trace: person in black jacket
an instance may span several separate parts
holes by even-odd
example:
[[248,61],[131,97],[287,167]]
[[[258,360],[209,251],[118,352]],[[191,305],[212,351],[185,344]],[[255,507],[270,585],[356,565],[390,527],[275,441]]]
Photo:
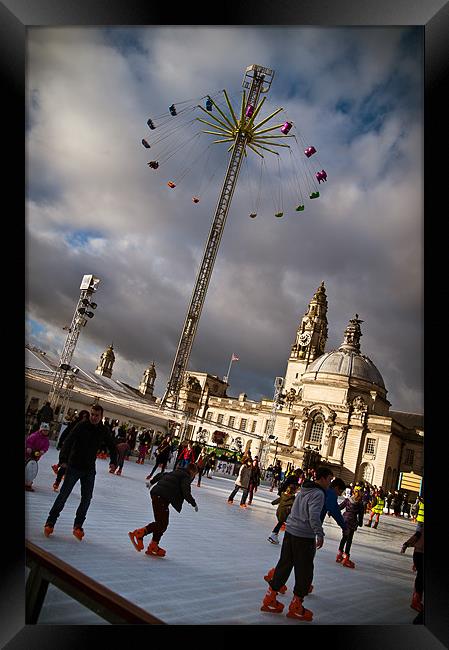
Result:
[[74,536],[81,541],[84,535],[83,526],[92,497],[96,471],[95,466],[98,448],[104,443],[108,447],[111,461],[109,467],[115,470],[117,462],[116,445],[109,432],[102,424],[103,410],[102,406],[95,404],[91,407],[89,419],[85,421],[80,421],[71,431],[64,442],[59,457],[60,462],[67,464],[65,478],[61,489],[49,513],[44,529],[45,536],[50,536],[53,532],[54,526],[64,506],[76,483],[80,480],[81,490],[81,500],[75,515],[73,531]]
[[[85,410],[81,410],[77,417],[69,423],[62,433],[61,433],[57,442],[56,448],[59,452],[61,450],[64,442],[70,432],[78,422],[82,421],[89,420],[89,411]],[[57,464],[52,465],[52,468],[56,475],[55,481],[53,485],[53,489],[56,493],[59,489],[59,486],[64,477],[66,470],[66,464],[61,462],[60,458]]]
[[197,513],[198,507],[191,493],[191,483],[198,471],[197,465],[193,462],[184,468],[180,468],[168,473],[160,472],[146,485],[150,490],[150,485],[154,485],[150,492],[155,521],[141,528],[128,533],[131,541],[137,551],[141,551],[144,546],[143,539],[145,535],[152,533],[152,540],[145,553],[151,555],[162,557],[166,555],[166,550],[159,547],[159,541],[168,527],[169,521],[169,504],[180,513],[184,500],[191,504]]

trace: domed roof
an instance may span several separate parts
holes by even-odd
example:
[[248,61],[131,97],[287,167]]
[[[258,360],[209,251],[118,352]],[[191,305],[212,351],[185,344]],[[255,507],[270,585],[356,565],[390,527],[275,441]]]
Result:
[[360,379],[386,389],[382,376],[371,360],[367,356],[360,354],[360,337],[362,336],[360,325],[363,321],[358,319],[358,314],[356,314],[354,319],[350,320],[344,335],[344,341],[340,347],[336,350],[331,351],[322,355],[309,365],[305,374],[314,373],[324,373],[335,374]]
[[384,381],[379,371],[370,359],[364,355],[353,351],[343,351],[339,349],[324,354],[315,360],[307,369],[306,374],[313,373],[325,373],[341,375],[348,377],[352,377],[372,383],[385,389]]

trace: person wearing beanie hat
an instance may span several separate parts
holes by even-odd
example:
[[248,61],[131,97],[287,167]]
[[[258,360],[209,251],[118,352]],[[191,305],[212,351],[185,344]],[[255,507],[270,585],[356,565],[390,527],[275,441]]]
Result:
[[33,432],[26,438],[25,445],[25,491],[34,491],[32,484],[37,474],[38,470],[37,462],[43,454],[47,452],[49,447],[49,442],[48,438],[50,430],[50,427],[48,423],[42,423],[37,431]]

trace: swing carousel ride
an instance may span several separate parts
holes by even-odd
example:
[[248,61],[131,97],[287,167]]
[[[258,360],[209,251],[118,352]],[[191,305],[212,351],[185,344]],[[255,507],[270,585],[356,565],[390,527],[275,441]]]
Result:
[[[285,115],[280,123],[272,124],[274,118],[285,111],[280,107],[261,120],[260,114],[267,97],[259,97],[269,91],[275,71],[259,65],[250,65],[245,71],[240,109],[236,111],[225,89],[202,97],[178,102],[169,106],[168,113],[148,118],[147,125],[152,133],[141,141],[144,148],[150,150],[152,159],[147,163],[150,169],[160,174],[170,160],[182,151],[182,165],[177,174],[164,181],[169,189],[174,191],[187,179],[199,160],[204,160],[204,169],[198,190],[192,197],[192,202],[198,205],[211,185],[218,168],[210,164],[211,147],[216,144],[229,143],[229,161],[189,306],[165,393],[160,406],[169,406],[176,409],[180,390],[189,359],[211,275],[234,192],[242,165],[249,172],[247,164],[248,150],[256,154],[259,166],[257,186],[252,194],[252,208],[248,216],[253,220],[259,215],[265,178],[277,177],[277,192],[270,192],[274,205],[274,216],[279,219],[284,216],[283,186],[287,186],[291,196],[296,197],[294,212],[305,211],[305,195],[311,200],[320,198],[319,185],[327,180],[327,174],[319,162],[316,147],[305,141],[294,123]],[[290,173],[283,173],[279,148],[289,152]],[[203,133],[219,137],[202,149]],[[191,134],[192,126],[199,122],[211,128]],[[273,174],[269,167],[274,159],[276,170]]]

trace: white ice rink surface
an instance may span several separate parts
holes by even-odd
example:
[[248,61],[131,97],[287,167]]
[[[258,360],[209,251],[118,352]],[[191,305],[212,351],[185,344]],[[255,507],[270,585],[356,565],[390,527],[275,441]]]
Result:
[[[152,465],[137,465],[134,458],[125,462],[122,476],[108,474],[108,460],[97,460],[97,473],[93,499],[84,525],[85,537],[80,543],[72,534],[74,515],[80,499],[79,482],[72,492],[50,538],[43,536],[43,525],[56,496],[52,489],[55,476],[50,465],[57,462],[58,453],[52,445],[39,462],[39,471],[34,483],[35,492],[26,492],[26,538],[169,624],[260,625],[385,625],[410,624],[417,613],[409,607],[415,576],[412,570],[412,549],[400,555],[401,544],[413,533],[415,526],[411,521],[383,515],[378,530],[363,527],[356,532],[351,552],[357,568],[350,570],[336,563],[335,557],[341,535],[339,527],[327,517],[324,525],[325,543],[315,556],[314,592],[306,598],[306,606],[313,611],[314,619],[309,623],[291,620],[285,617],[292,594],[293,571],[287,583],[288,592],[280,598],[286,605],[282,614],[261,613],[260,606],[267,587],[263,577],[279,558],[280,548],[266,541],[276,521],[276,507],[270,503],[277,495],[265,487],[259,488],[252,505],[245,510],[238,507],[241,491],[231,507],[226,502],[235,481],[216,476],[209,480],[203,477],[200,489],[193,481],[192,492],[199,506],[198,514],[185,502],[180,515],[170,506],[170,525],[159,544],[168,551],[165,558],[149,557],[134,550],[127,533],[153,521],[151,504],[145,482]],[[109,624],[50,584],[38,624],[81,625]]]

